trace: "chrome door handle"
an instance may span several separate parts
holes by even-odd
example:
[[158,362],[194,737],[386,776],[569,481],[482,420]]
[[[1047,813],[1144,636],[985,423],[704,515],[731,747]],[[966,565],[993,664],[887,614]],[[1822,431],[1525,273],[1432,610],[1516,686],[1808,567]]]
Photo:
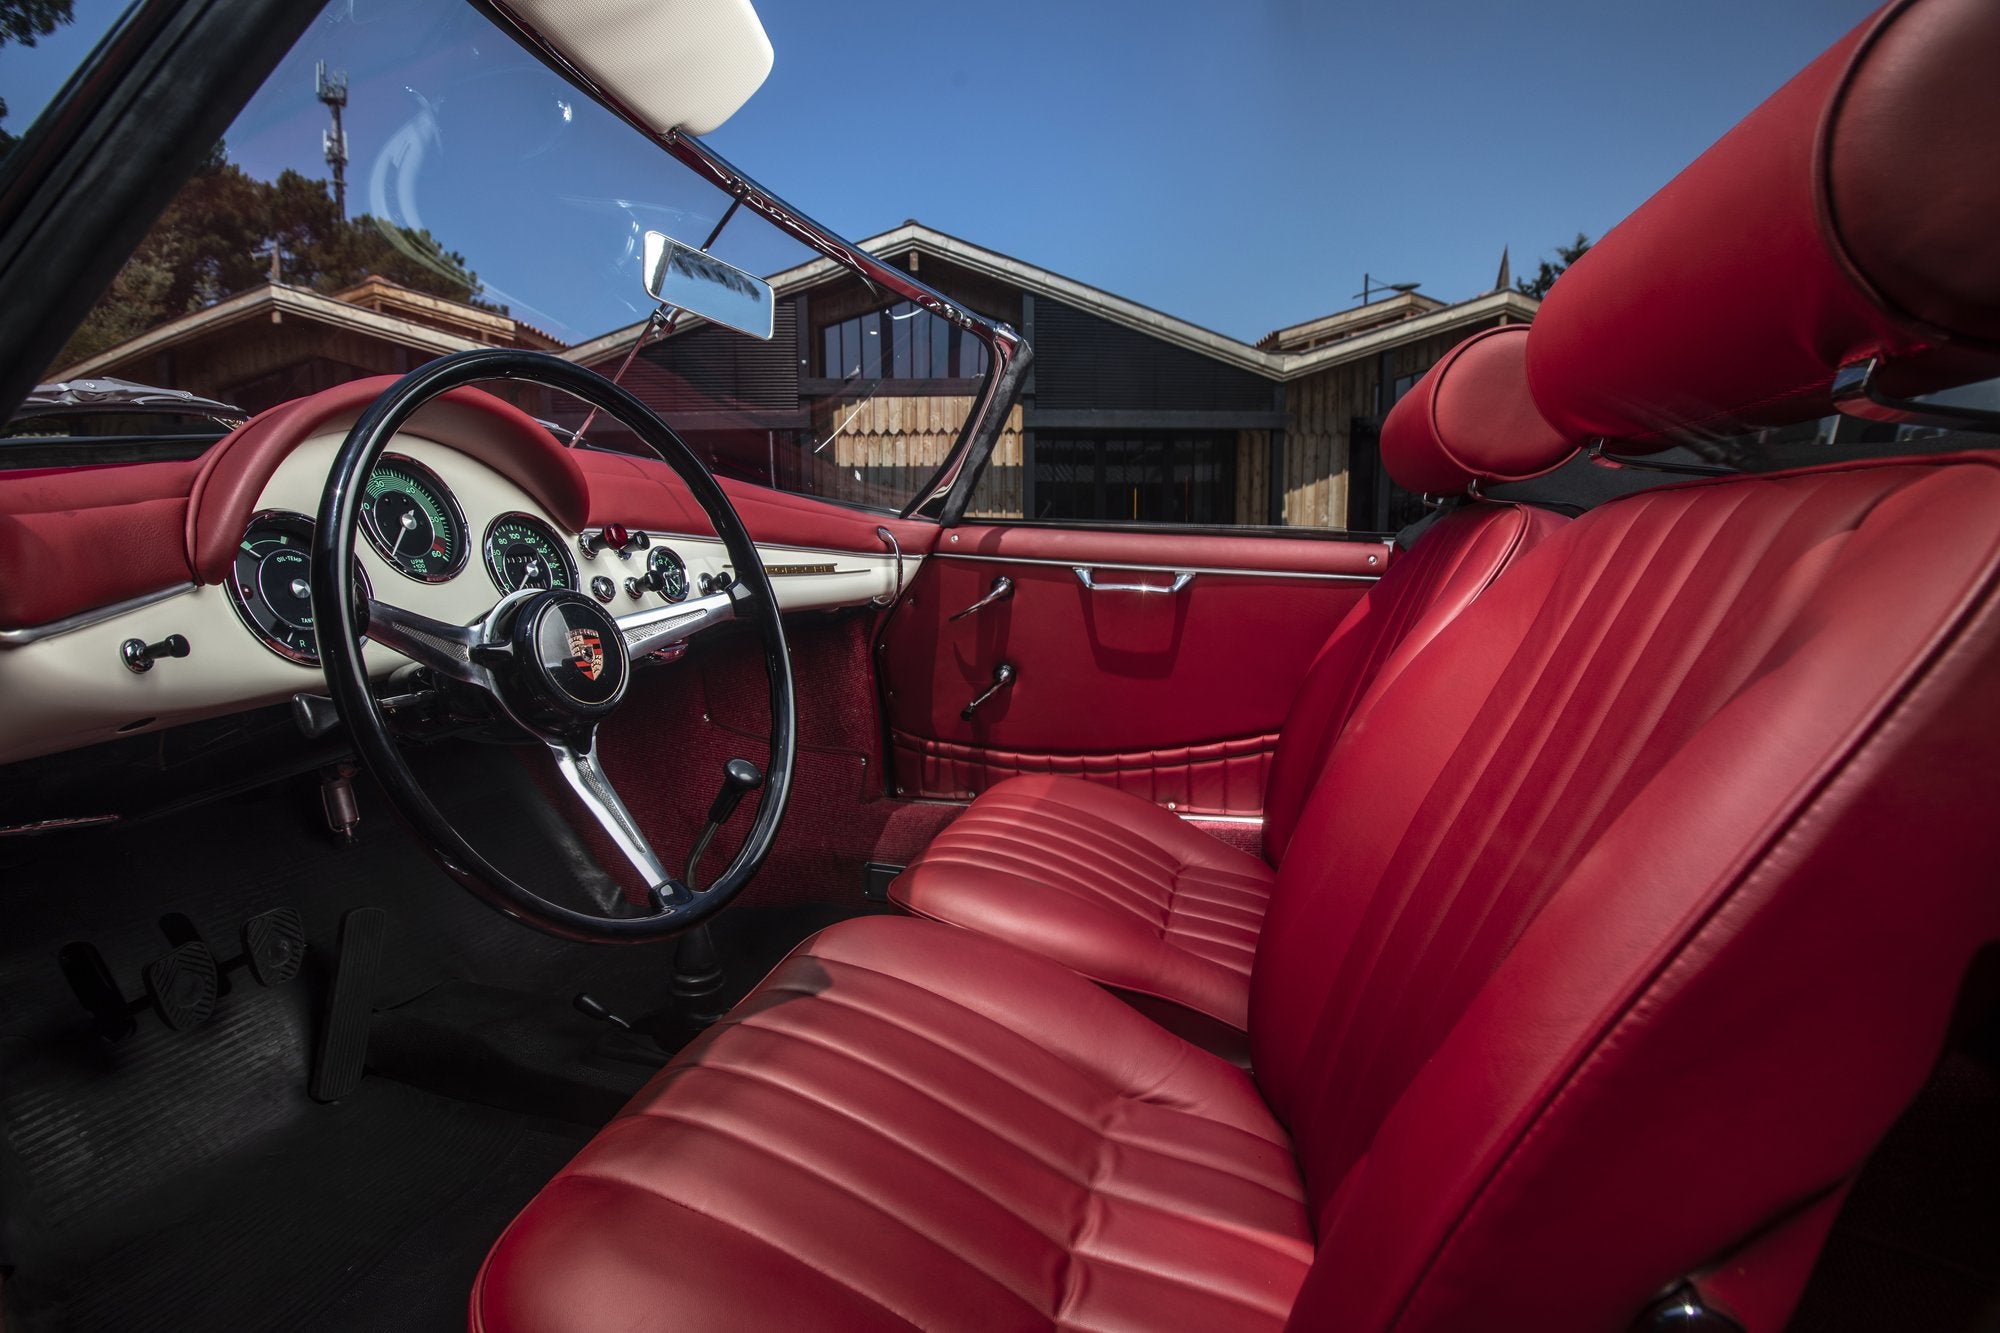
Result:
[[1126,592],[1171,595],[1179,593],[1196,578],[1196,571],[1176,571],[1171,585],[1159,585],[1139,583],[1102,583],[1094,581],[1093,570],[1085,565],[1072,566],[1073,571],[1085,589],[1094,592]]
[[976,710],[990,700],[1003,689],[1010,687],[1016,678],[1016,672],[1013,666],[1003,662],[996,667],[993,676],[993,683],[969,702],[960,712],[961,720],[971,721]]
[[988,606],[1012,597],[1015,585],[1011,579],[1003,575],[995,578],[990,590],[976,601],[948,618],[950,622],[955,622],[972,615]]

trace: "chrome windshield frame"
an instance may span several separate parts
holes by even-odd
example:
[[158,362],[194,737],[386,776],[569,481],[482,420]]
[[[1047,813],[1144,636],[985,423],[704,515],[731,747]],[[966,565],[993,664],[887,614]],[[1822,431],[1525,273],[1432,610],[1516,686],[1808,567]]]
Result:
[[985,460],[996,445],[1021,384],[1032,351],[1016,329],[969,311],[907,272],[880,261],[804,214],[752,179],[697,138],[677,129],[662,133],[647,125],[631,108],[587,76],[501,0],[472,0],[472,4],[555,72],[741,205],[816,252],[861,276],[866,281],[974,334],[989,346],[988,372],[945,460],[899,513],[902,518],[934,517],[949,525],[962,514]]

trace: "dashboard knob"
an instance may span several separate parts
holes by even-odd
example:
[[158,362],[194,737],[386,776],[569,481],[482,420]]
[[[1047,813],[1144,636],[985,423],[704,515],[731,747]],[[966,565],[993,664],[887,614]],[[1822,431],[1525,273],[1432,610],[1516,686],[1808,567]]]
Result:
[[596,532],[583,534],[579,539],[579,547],[587,558],[594,558],[599,551],[609,549],[623,554],[632,541],[632,535],[622,524],[607,524]]
[[156,661],[163,658],[187,658],[192,649],[186,636],[173,634],[156,643],[150,645],[137,638],[128,639],[121,644],[120,655],[124,665],[134,673],[149,672]]

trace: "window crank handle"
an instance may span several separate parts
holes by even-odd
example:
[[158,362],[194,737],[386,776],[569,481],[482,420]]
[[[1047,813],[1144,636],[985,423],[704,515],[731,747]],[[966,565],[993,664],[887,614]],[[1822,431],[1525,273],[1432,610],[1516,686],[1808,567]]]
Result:
[[961,711],[960,715],[962,720],[970,721],[979,707],[986,703],[1002,690],[1011,686],[1017,676],[1014,666],[1003,662],[996,667],[993,676],[993,683],[969,702]]

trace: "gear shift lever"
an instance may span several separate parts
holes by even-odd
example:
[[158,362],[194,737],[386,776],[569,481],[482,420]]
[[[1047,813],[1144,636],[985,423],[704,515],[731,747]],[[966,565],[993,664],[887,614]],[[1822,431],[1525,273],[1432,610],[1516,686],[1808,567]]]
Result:
[[[723,973],[708,926],[703,924],[683,934],[677,945],[670,988],[690,1017],[706,1022],[717,1016],[703,1001],[722,989]],[[683,880],[690,890],[698,891],[697,872],[702,858],[720,827],[730,819],[745,794],[761,787],[765,776],[753,762],[735,757],[726,763],[722,785],[708,813],[708,820],[691,850]]]
[[696,875],[699,863],[720,827],[730,819],[744,795],[763,786],[764,775],[754,763],[745,759],[733,758],[726,762],[722,786],[709,810],[706,824],[696,841],[690,854],[683,880],[690,890],[698,890]]

